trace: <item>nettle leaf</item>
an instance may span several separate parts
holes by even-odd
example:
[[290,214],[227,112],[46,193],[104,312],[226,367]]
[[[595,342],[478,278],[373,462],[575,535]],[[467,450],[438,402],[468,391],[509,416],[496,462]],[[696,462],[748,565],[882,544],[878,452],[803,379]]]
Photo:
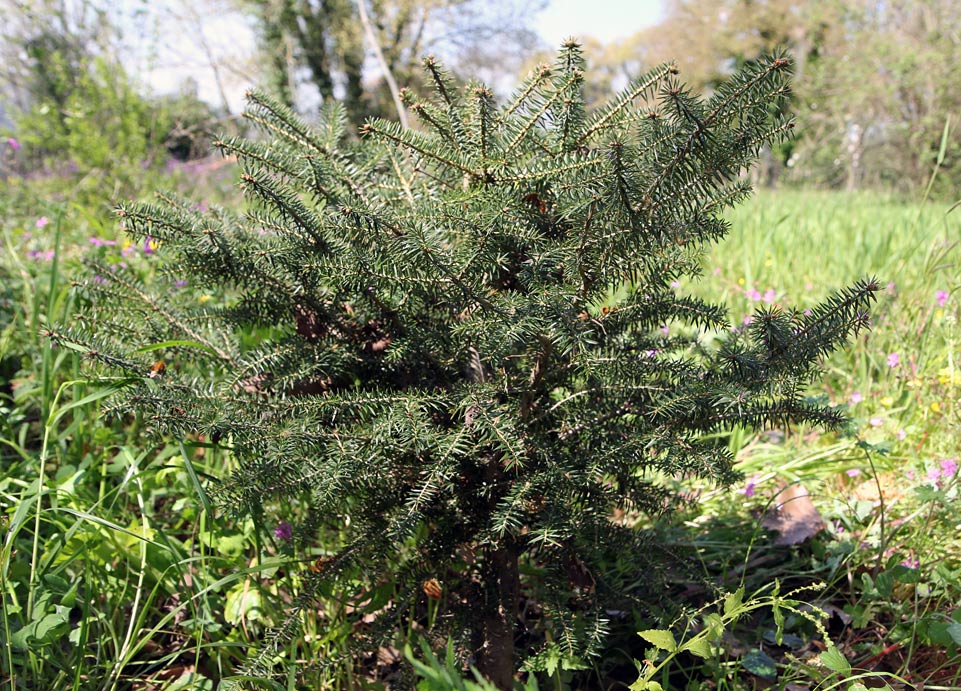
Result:
[[637,634],[659,649],[666,650],[671,653],[677,650],[677,644],[674,636],[670,631],[653,629],[639,632]]
[[740,608],[743,602],[745,591],[743,586],[736,591],[725,596],[724,601],[724,614],[726,618],[730,618],[734,616]]
[[820,660],[823,665],[829,669],[843,676],[849,676],[852,669],[850,663],[842,653],[834,646],[830,647],[820,655]]
[[684,643],[682,649],[704,659],[707,659],[713,656],[713,651],[711,646],[707,639],[702,637],[697,637]]

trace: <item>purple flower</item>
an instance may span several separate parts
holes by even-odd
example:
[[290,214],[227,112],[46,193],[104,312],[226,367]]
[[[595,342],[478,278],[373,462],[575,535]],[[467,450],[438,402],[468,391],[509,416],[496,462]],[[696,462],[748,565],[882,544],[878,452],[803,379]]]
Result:
[[919,568],[919,560],[915,558],[910,558],[900,562],[900,565],[904,566],[910,569],[915,569]]
[[49,261],[53,258],[55,253],[54,250],[48,250],[44,251],[38,250],[33,250],[27,253],[27,257],[31,259],[37,261]]
[[666,336],[669,335],[670,331],[669,327],[667,325],[663,325],[660,329],[661,333]]
[[755,492],[755,488],[756,484],[752,478],[745,486],[742,491],[745,497],[749,498],[754,496]]
[[155,252],[156,244],[152,238],[153,237],[147,236],[144,241],[142,247],[142,251],[147,255],[151,255]]
[[93,281],[96,283],[102,284],[107,282],[106,278],[98,274],[93,276]]
[[185,280],[179,280],[174,283],[176,289],[177,288],[180,289],[186,287],[189,283],[189,281]]
[[891,368],[897,367],[899,364],[900,358],[899,360],[899,355],[897,352],[893,352],[887,355],[887,365]]
[[102,239],[98,237],[89,237],[88,240],[89,243],[97,247],[110,246],[116,245],[116,241],[112,240],[108,240]]
[[13,137],[9,137],[5,139],[7,144],[13,151],[18,151],[21,149],[21,145],[17,139]]
[[949,296],[948,292],[944,290],[938,290],[936,293],[936,300],[938,305],[942,307],[946,304]]
[[755,289],[750,290],[746,291],[746,295],[749,300],[754,301],[761,301],[762,297],[761,293]]
[[49,220],[45,215],[36,220],[35,225],[38,228],[42,228],[49,224]]
[[861,470],[859,469],[854,468],[846,470],[846,475],[851,478],[857,477],[857,476],[861,475]]
[[293,536],[293,527],[287,522],[282,522],[275,527],[274,532],[275,536],[279,539],[286,540],[290,540]]
[[863,401],[863,396],[860,392],[856,391],[850,395],[849,399],[851,404],[854,405],[859,403]]
[[953,477],[958,472],[958,464],[956,460],[952,458],[945,459],[940,462],[941,472],[941,476],[947,478]]
[[774,302],[776,298],[776,291],[773,289],[768,289],[764,294],[762,298],[765,303],[770,304]]

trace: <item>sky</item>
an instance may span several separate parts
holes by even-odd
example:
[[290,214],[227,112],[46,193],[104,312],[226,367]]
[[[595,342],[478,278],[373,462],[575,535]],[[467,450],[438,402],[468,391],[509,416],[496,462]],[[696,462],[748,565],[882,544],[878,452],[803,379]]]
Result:
[[538,31],[547,44],[556,46],[572,35],[579,38],[588,35],[605,42],[626,38],[643,28],[658,22],[663,16],[663,0],[551,0],[536,19]]
[[[179,29],[165,32],[165,49],[144,55],[140,73],[156,93],[175,93],[185,78],[193,78],[197,83],[199,96],[216,105],[221,105],[225,96],[232,113],[239,113],[243,107],[243,92],[253,83],[256,66],[244,64],[240,56],[253,54],[254,39],[251,29],[236,15],[221,14],[215,17],[186,16],[182,14],[173,20]],[[572,35],[579,38],[591,36],[605,43],[625,38],[662,19],[663,0],[548,0],[546,7],[532,19],[545,44],[555,48]],[[225,66],[219,77],[225,92],[221,95],[205,54],[208,50],[214,57],[233,56],[219,61]],[[129,5],[132,0],[120,0],[119,5]]]

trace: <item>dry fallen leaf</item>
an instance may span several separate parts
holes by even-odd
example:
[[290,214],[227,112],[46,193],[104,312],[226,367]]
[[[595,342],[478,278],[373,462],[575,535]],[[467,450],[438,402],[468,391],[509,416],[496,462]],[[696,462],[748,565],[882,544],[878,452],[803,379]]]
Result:
[[783,488],[776,497],[776,504],[765,513],[760,525],[779,534],[774,544],[781,545],[792,545],[799,544],[809,539],[825,528],[825,522],[811,500],[806,488],[801,483],[794,483]]

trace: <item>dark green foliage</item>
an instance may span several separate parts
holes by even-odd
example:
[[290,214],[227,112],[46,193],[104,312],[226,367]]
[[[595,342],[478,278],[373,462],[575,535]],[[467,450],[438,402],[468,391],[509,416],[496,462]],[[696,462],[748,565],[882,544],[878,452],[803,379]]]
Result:
[[[159,240],[170,276],[217,289],[218,298],[199,304],[191,291],[149,290],[118,271],[87,284],[95,303],[86,321],[112,313],[109,336],[94,344],[82,328],[56,336],[94,351],[91,356],[136,377],[119,408],[138,410],[157,431],[181,437],[196,433],[230,448],[243,465],[215,491],[225,510],[261,514],[274,498],[309,498],[310,509],[295,537],[310,545],[322,526],[344,535],[337,555],[309,578],[297,608],[307,606],[326,580],[348,595],[358,591],[358,574],[395,574],[398,593],[375,629],[389,631],[432,577],[443,583],[447,626],[493,682],[509,687],[518,603],[522,596],[541,611],[552,654],[574,659],[596,654],[608,626],[606,610],[642,607],[663,561],[648,534],[611,520],[614,510],[658,516],[675,501],[661,481],[667,477],[704,477],[723,484],[736,479],[728,451],[702,436],[735,425],[840,424],[838,412],[805,403],[804,390],[818,372],[819,358],[865,326],[875,283],[861,282],[805,315],[779,306],[757,313],[749,327],[729,328],[723,307],[680,294],[670,282],[698,274],[702,247],[728,232],[720,213],[750,192],[740,173],[754,162],[761,147],[784,137],[792,126],[777,116],[788,91],[789,59],[778,55],[750,65],[705,100],[683,89],[671,64],[655,68],[600,110],[588,114],[581,97],[584,69],[577,44],[568,44],[555,65],[538,69],[503,109],[483,86],[457,87],[432,60],[426,64],[438,96],[411,106],[424,125],[415,132],[381,119],[368,122],[358,143],[346,138],[344,109],[331,107],[313,128],[267,97],[251,93],[248,117],[270,135],[263,143],[226,139],[219,145],[244,163],[241,181],[252,207],[242,218],[219,209],[203,215],[175,198],[126,205],[118,212],[131,235]],[[147,376],[153,360],[134,353],[138,345],[167,342],[165,375]],[[252,667],[259,672],[291,628],[289,624]],[[633,572],[604,570],[617,558],[635,563]]]

